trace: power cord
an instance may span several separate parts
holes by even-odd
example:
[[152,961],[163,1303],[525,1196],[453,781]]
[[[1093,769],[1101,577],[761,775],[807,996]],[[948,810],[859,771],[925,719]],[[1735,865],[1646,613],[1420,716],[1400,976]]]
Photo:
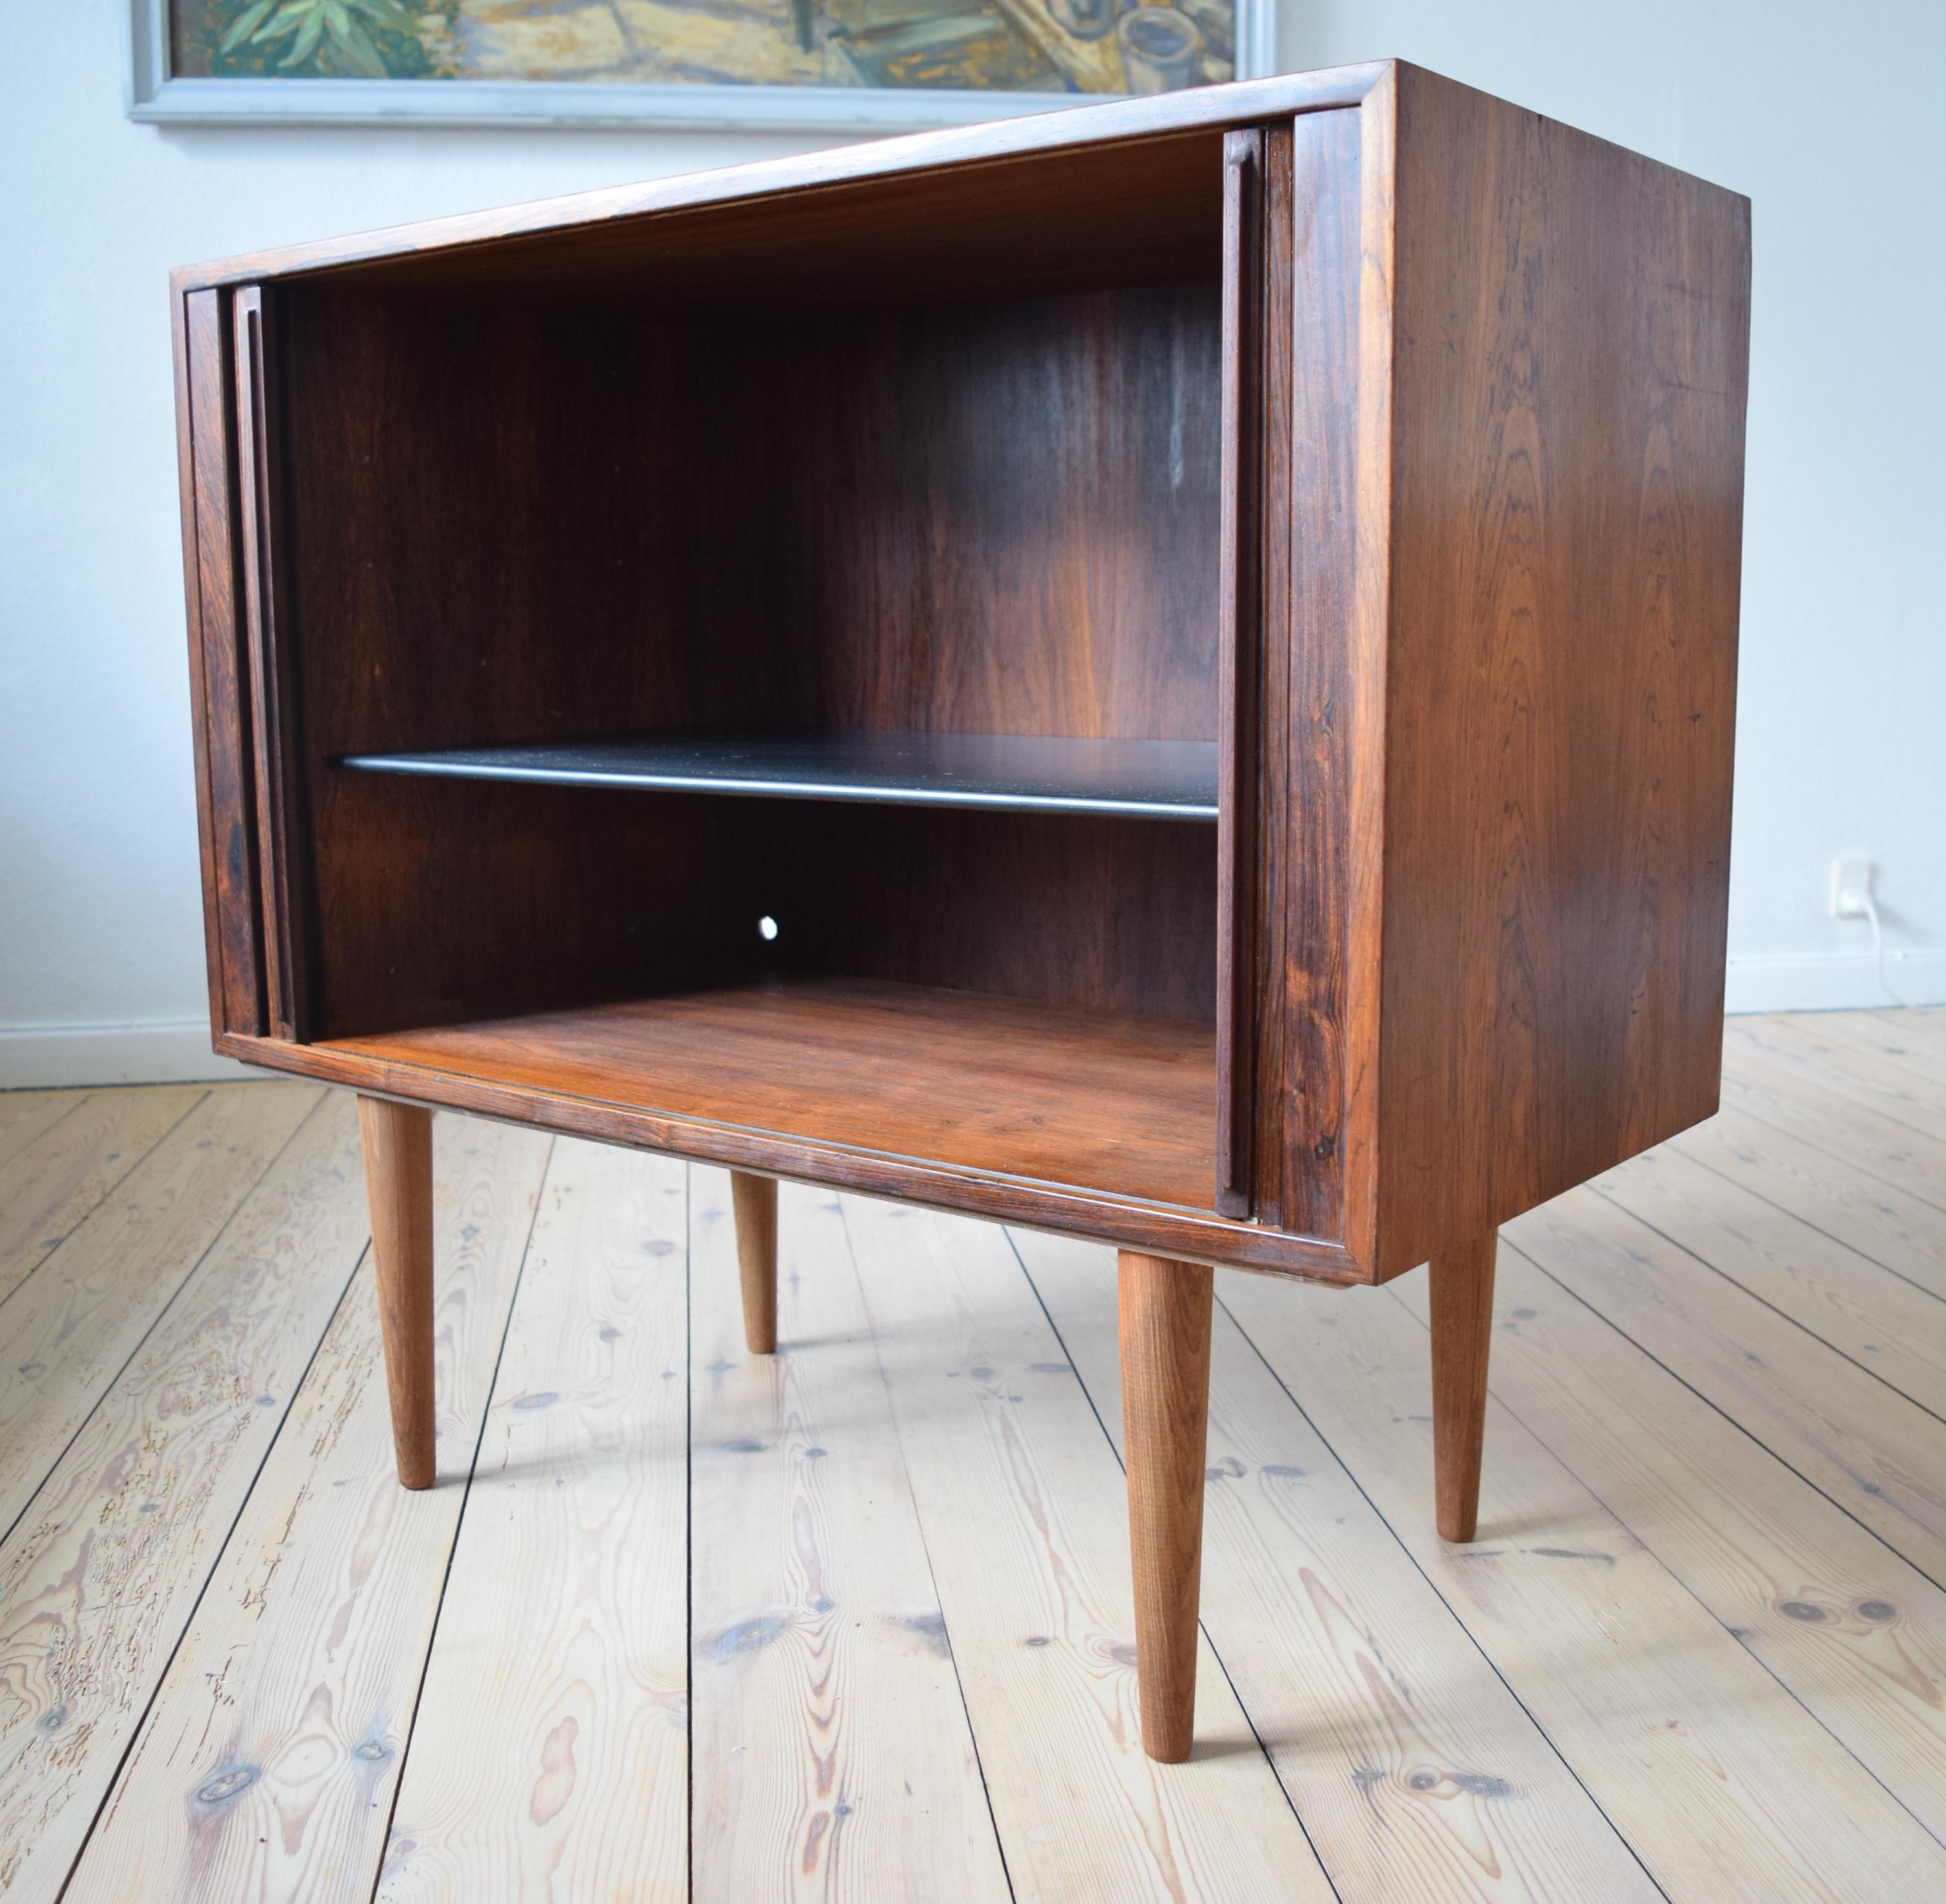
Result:
[[1860,907],[1870,923],[1873,940],[1877,985],[1894,1006],[1903,1009],[1907,1008],[1908,1002],[1893,991],[1886,978],[1884,936],[1878,910],[1869,892],[1849,895]]

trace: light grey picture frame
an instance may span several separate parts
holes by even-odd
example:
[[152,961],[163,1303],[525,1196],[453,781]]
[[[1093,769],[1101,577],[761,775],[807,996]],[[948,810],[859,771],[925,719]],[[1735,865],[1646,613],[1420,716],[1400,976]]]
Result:
[[[218,79],[173,76],[169,71],[168,0],[129,0],[125,103],[129,116],[138,122],[178,125],[385,125],[609,128],[666,125],[689,128],[888,132],[969,123],[1095,103],[1115,94],[753,85],[645,85],[599,82],[321,79]],[[1275,70],[1276,0],[1236,0],[1236,77],[1266,77]]]

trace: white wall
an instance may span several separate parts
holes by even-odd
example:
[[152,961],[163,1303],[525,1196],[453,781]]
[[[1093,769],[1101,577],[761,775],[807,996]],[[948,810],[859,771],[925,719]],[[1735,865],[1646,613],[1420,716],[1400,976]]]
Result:
[[[1908,995],[1946,1000],[1946,753],[1934,736],[1946,694],[1938,592],[1921,592],[1939,558],[1946,400],[1937,341],[1945,283],[1937,150],[1946,12],[1935,0],[1883,0],[1838,12],[1796,0],[1639,0],[1627,8],[1503,0],[1285,0],[1284,63],[1293,67],[1398,54],[1750,193],[1757,246],[1744,659],[1731,927],[1733,1004],[1870,1003],[1873,991],[1858,928],[1823,916],[1827,863],[1840,852],[1874,857],[1893,944],[1933,953],[1890,967]],[[121,0],[0,5],[0,1085],[206,1074],[203,973],[182,621],[165,277],[170,264],[253,247],[754,156],[808,141],[716,134],[293,130],[159,131],[122,117]]]

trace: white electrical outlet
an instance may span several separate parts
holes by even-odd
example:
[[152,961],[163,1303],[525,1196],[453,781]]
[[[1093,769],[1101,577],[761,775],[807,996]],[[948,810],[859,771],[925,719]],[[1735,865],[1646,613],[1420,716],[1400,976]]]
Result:
[[1873,862],[1867,858],[1836,858],[1832,862],[1830,910],[1832,916],[1839,918],[1861,918],[1867,916],[1867,903],[1873,893]]

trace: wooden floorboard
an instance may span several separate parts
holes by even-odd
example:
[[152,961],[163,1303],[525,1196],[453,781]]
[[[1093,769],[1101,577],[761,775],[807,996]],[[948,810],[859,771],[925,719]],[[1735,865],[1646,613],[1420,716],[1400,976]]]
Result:
[[[1490,1404],[1478,1541],[1462,1548],[1440,1541],[1433,1525],[1429,1346],[1426,1332],[1388,1290],[1356,1290],[1339,1298],[1228,1272],[1218,1278],[1220,1297],[1654,1878],[1671,1899],[1701,1904],[1768,1904],[1788,1896],[1872,1902],[1924,1878],[1946,1887],[1946,1853],[1503,1403]],[[1807,1788],[1821,1794],[1815,1810],[1800,1802]]]
[[[1946,1841],[1946,1593],[1509,1244],[1502,1244],[1497,1281],[1493,1388],[1500,1401],[1936,1837]],[[1409,1278],[1395,1287],[1396,1298],[1423,1323],[1428,1309],[1422,1281]]]
[[34,1493],[202,1255],[323,1093],[313,1086],[271,1085],[249,1092],[211,1093],[162,1136],[115,1188],[39,1264],[0,1311],[7,1349],[0,1362],[0,1537],[11,1530]]
[[350,1103],[334,1095],[315,1108],[63,1453],[0,1549],[0,1896],[51,1897],[79,1854],[110,1787],[365,1246],[355,1123]]
[[1772,1021],[1797,1031],[1812,1032],[1821,1038],[1852,1044],[1893,1062],[1904,1077],[1930,1086],[1935,1093],[1942,1087],[1942,1068],[1946,1068],[1946,1008],[1898,1011],[1855,1011],[1802,1015]]
[[0,1166],[4,1164],[79,1104],[87,1094],[79,1090],[40,1090],[0,1093]]
[[1946,1586],[1946,1424],[1724,1277],[1709,1272],[1690,1255],[1592,1189],[1581,1188],[1507,1226],[1503,1235],[1552,1276],[1938,1583]]
[[1875,1107],[1857,1093],[1836,1088],[1835,1075],[1820,1069],[1815,1062],[1781,1062],[1770,1053],[1748,1049],[1727,1053],[1722,1083],[1722,1101],[1907,1192],[1946,1216],[1946,1139]]
[[1946,1303],[1868,1258],[1673,1149],[1651,1153],[1595,1181],[1595,1188],[1645,1226],[1937,1417],[1946,1417]]
[[351,1901],[369,1898],[486,1402],[549,1145],[539,1133],[441,1117],[435,1140],[438,1485],[414,1493],[396,1486],[372,1278],[356,1276],[317,1352],[124,1766],[67,1896],[70,1904],[127,1904],[195,1895]]
[[1802,1076],[1816,1089],[1835,1093],[1931,1136],[1946,1116],[1946,1083],[1940,1077],[1939,1055],[1923,1049],[1932,1040],[1907,1033],[1922,1048],[1895,1052],[1825,1028],[1815,1015],[1787,1018],[1731,1021],[1726,1034],[1726,1052],[1734,1064],[1748,1054]]
[[1346,1294],[1225,1274],[1215,1328],[1197,1752],[1180,1767],[1151,1764],[1136,1734],[1111,1262],[1106,1249],[784,1186],[779,1356],[746,1352],[722,1174],[449,1117],[437,1120],[440,1485],[415,1495],[394,1486],[350,1102],[285,1083],[0,1094],[0,1899],[421,1900],[800,1899],[1391,1904],[1737,1904],[1946,1897],[1946,1016],[1887,1011],[1732,1022],[1721,1117],[1508,1227],[1501,1252],[1480,1539],[1456,1550],[1432,1530],[1423,1278]]
[[562,1139],[557,1142],[507,1337],[408,1751],[378,1896],[383,1899],[629,1899],[632,1904],[675,1904],[687,1896],[685,1299],[686,1167],[681,1164]]
[[862,1900],[907,1896],[990,1904],[1009,1896],[1004,1866],[913,1494],[838,1201],[824,1189],[786,1185],[779,1199],[778,1353],[752,1355],[745,1345],[727,1173],[699,1167],[691,1172],[690,1315],[693,1811],[698,1839],[715,1849],[694,1870],[694,1898],[730,1904],[755,1898]]
[[1933,1205],[1790,1133],[1734,1109],[1725,1109],[1718,1117],[1676,1139],[1664,1150],[1686,1156],[1935,1296],[1946,1299],[1946,1214]]
[[[1654,1899],[1660,1893],[1583,1785],[1229,1314],[1219,1309],[1213,1329],[1203,1624],[1341,1896],[1426,1904],[1517,1898]],[[1114,1251],[1073,1240],[1016,1232],[1015,1244],[1118,1450],[1121,1429]]]
[[1142,1754],[1135,1702],[1132,1609],[1122,1470],[1076,1375],[998,1227],[847,1198],[847,1223],[925,1535],[948,1637],[965,1692],[993,1810],[1016,1897],[1040,1904],[1119,1904],[1183,1896],[1329,1899],[1333,1893],[1246,1716],[1204,1643],[1196,1698],[1196,1750],[1186,1766],[1159,1766]]
[[190,1086],[93,1093],[42,1130],[0,1166],[0,1300],[8,1297],[144,1157],[154,1143],[203,1098],[206,1087]]

